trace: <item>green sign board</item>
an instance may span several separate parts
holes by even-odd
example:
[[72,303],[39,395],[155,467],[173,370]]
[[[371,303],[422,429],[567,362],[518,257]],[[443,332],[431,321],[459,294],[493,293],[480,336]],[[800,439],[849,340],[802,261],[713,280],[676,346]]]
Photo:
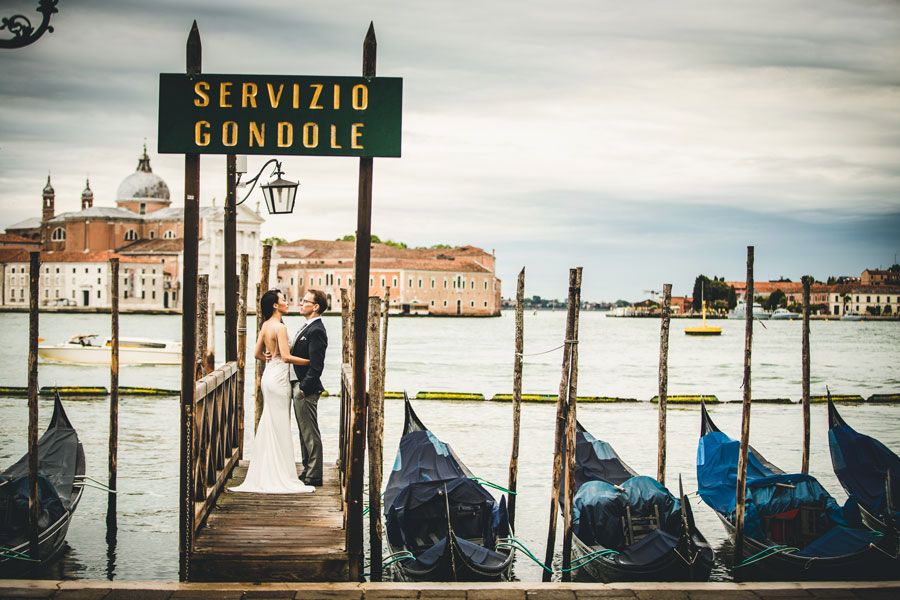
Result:
[[160,77],[158,151],[162,153],[300,155],[375,157],[399,157],[401,153],[402,78],[199,74],[192,75],[163,73]]

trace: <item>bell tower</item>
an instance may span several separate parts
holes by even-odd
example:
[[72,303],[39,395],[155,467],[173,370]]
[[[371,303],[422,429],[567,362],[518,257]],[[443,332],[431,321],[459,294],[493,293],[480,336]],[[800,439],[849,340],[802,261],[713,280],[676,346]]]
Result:
[[84,210],[92,207],[93,200],[94,196],[92,191],[89,186],[89,180],[86,180],[86,187],[83,191],[81,195],[81,209]]
[[54,217],[55,193],[50,180],[50,176],[48,173],[48,179],[42,194],[43,201],[42,210],[42,222],[45,222]]

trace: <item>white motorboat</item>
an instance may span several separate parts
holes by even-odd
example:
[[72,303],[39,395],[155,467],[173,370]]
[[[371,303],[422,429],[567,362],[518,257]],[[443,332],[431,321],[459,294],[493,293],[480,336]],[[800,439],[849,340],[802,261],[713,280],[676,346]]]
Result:
[[[745,308],[745,303],[739,300],[734,310],[728,315],[728,319],[737,319],[744,320],[746,319]],[[770,318],[771,314],[765,311],[758,302],[754,302],[752,308],[753,314],[753,318],[759,320],[766,320]]]
[[801,317],[797,314],[790,311],[785,308],[778,308],[772,313],[771,318],[773,320],[793,320]]
[[[99,334],[78,334],[61,344],[41,344],[38,348],[38,355],[42,360],[62,363],[86,365],[109,365],[111,360],[111,342],[109,337],[101,344]],[[181,365],[182,343],[175,341],[151,339],[147,338],[121,337],[119,341],[119,365]]]
[[841,316],[840,319],[842,321],[863,321],[863,316],[857,313],[848,312]]

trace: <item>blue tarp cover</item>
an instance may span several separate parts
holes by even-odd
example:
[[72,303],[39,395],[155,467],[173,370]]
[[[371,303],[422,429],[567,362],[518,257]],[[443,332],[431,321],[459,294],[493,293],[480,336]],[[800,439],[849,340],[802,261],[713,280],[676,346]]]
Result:
[[678,543],[680,537],[672,535],[661,530],[655,530],[647,536],[624,549],[616,557],[616,562],[622,565],[645,565],[650,564],[668,554]]
[[653,478],[645,476],[636,476],[622,483],[622,490],[618,490],[612,485],[604,481],[589,481],[580,487],[574,498],[574,510],[573,529],[575,533],[585,544],[592,545],[598,544],[610,549],[621,550],[624,544],[624,534],[621,520],[626,514],[626,506],[630,506],[632,517],[646,517],[654,514],[653,506],[658,504],[661,521],[661,529],[677,533],[681,530],[680,502],[668,490]]
[[[889,470],[891,477],[892,496],[895,506],[900,500],[900,458],[876,439],[859,433],[847,425],[841,425],[832,428],[829,432],[829,444],[835,473],[846,490],[855,497],[862,506],[876,515],[882,515],[885,507],[885,487],[886,475]],[[898,515],[895,511],[895,522]]]
[[621,484],[636,475],[621,459],[609,443],[597,439],[586,431],[576,431],[576,452],[575,489],[578,490],[585,482],[599,480],[614,484]]
[[841,556],[855,553],[863,549],[870,544],[877,544],[879,537],[871,531],[840,526],[836,526],[795,554],[799,556],[806,556],[819,558]]
[[[807,546],[804,555],[821,557],[845,554],[844,549],[856,546],[855,539],[868,532],[846,528],[858,522],[858,512],[852,499],[842,509],[814,477],[804,474],[776,474],[762,464],[753,452],[748,451],[745,526],[745,533],[758,540],[766,540],[759,517],[778,515],[805,506],[820,506],[819,530],[837,530],[833,535],[826,534]],[[700,497],[712,508],[733,522],[735,509],[739,442],[716,430],[700,438],[697,459],[697,476]],[[855,531],[854,536],[846,537],[846,531]]]
[[465,476],[464,471],[454,458],[447,445],[442,442],[427,430],[419,430],[402,436],[395,462],[384,493],[384,510],[386,515],[399,492],[411,483],[428,481],[452,479]]

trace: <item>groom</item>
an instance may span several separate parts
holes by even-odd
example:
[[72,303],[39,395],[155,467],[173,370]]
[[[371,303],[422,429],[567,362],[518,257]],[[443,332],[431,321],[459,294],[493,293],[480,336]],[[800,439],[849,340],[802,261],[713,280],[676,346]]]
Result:
[[306,319],[306,323],[295,335],[291,343],[291,354],[296,357],[309,359],[310,363],[304,366],[294,365],[290,372],[293,405],[300,434],[302,461],[304,469],[299,478],[307,485],[321,487],[323,472],[322,443],[317,418],[317,403],[323,389],[320,379],[323,370],[327,344],[327,335],[321,316],[328,308],[328,299],[323,291],[309,289],[300,302],[300,312]]

